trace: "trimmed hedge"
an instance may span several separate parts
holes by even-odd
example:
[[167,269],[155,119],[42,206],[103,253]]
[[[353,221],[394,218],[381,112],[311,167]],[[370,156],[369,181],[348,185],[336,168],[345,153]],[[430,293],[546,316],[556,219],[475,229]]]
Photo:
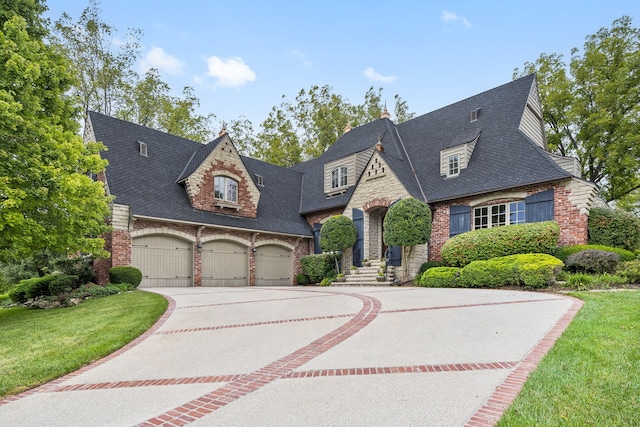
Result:
[[336,274],[333,270],[336,256],[332,254],[317,254],[315,255],[310,255],[302,257],[301,260],[302,273],[308,277],[311,283],[320,283],[324,278]]
[[534,253],[512,255],[485,260],[474,261],[463,268],[460,273],[459,283],[465,287],[488,287],[495,288],[510,285],[523,285],[535,288],[545,287],[552,283],[563,265],[562,261],[548,254]]
[[549,221],[514,225],[476,230],[460,234],[448,240],[443,246],[441,256],[446,265],[462,267],[474,261],[490,259],[514,254],[541,253],[550,254],[554,253],[560,234],[560,228],[556,223]]
[[573,254],[568,257],[566,261],[566,267],[569,271],[583,273],[596,273],[594,274],[610,273],[614,272],[619,261],[619,256],[615,253],[598,250],[585,250]]
[[131,284],[134,288],[138,287],[142,280],[142,274],[140,270],[134,267],[130,266],[118,266],[112,267],[109,271],[109,276],[111,284],[126,283]]
[[615,253],[619,256],[620,261],[629,261],[633,260],[637,257],[634,252],[625,249],[602,245],[590,245],[574,245],[558,247],[554,253],[555,257],[565,262],[570,255],[586,250],[597,250]]
[[432,267],[427,269],[418,280],[416,284],[420,286],[439,288],[448,287],[446,288],[460,287],[459,278],[461,269],[457,267]]
[[77,275],[53,274],[40,277],[21,280],[8,294],[11,299],[14,303],[23,303],[30,299],[37,298],[41,296],[55,296],[73,290],[76,286],[78,279]]
[[592,208],[589,214],[588,223],[589,243],[623,248],[632,251],[640,248],[640,219],[628,212],[606,208]]

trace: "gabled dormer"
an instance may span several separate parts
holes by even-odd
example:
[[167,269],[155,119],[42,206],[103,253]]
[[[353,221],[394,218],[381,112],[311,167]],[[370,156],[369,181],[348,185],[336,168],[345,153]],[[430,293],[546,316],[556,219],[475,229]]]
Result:
[[467,168],[477,142],[480,136],[479,132],[474,138],[464,143],[455,145],[441,150],[440,155],[440,175],[449,178],[457,177],[461,172],[463,170]]
[[218,213],[255,218],[260,197],[260,192],[257,186],[228,135],[225,132],[222,136],[195,151],[182,173],[176,182],[183,183],[193,208]]
[[327,197],[338,195],[344,193],[351,187],[356,184],[356,181],[361,174],[370,158],[373,149],[362,151],[324,164],[324,192]]
[[537,84],[533,81],[522,117],[520,122],[519,129],[538,145],[546,150],[547,148],[546,134],[545,134],[541,101],[540,100]]

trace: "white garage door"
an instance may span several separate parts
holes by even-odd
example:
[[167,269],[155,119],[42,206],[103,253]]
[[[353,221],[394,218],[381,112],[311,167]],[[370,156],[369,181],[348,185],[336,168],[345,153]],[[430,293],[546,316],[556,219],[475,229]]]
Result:
[[152,235],[133,238],[132,243],[132,265],[142,271],[143,277],[140,287],[187,287],[193,285],[192,273],[193,269],[193,254],[192,243],[172,236],[160,235]]
[[248,286],[248,247],[233,241],[217,240],[204,243],[201,251],[202,257],[202,286]]
[[265,245],[257,248],[256,254],[256,286],[284,286],[293,284],[293,276],[292,251],[277,245]]

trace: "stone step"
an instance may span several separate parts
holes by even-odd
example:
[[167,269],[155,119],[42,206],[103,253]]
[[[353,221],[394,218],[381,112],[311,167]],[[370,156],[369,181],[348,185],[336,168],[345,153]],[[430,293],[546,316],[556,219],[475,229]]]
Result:
[[381,286],[391,286],[393,282],[387,281],[383,282],[371,281],[348,281],[344,282],[333,282],[332,285],[335,286],[366,286],[370,287]]

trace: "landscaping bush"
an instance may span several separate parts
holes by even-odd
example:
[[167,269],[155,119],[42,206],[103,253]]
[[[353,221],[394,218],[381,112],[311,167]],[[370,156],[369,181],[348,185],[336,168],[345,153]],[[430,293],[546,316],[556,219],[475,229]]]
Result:
[[418,275],[416,276],[421,277],[424,272],[431,268],[444,266],[443,265],[443,263],[439,261],[429,261],[422,263],[419,269]]
[[628,283],[636,284],[640,284],[640,259],[636,260],[624,262],[619,265],[617,270],[617,274],[621,275],[627,279]]
[[435,266],[426,270],[419,279],[417,283],[419,286],[432,287],[436,288],[445,287],[451,288],[460,286],[459,281],[460,271],[461,269],[457,267],[441,267]]
[[332,254],[318,254],[314,255],[309,255],[301,258],[301,265],[303,274],[309,278],[310,283],[318,283],[324,278],[335,272],[333,272],[333,267],[336,256]]
[[92,263],[88,258],[80,257],[74,258],[63,258],[55,262],[57,267],[63,274],[77,276],[77,280],[74,284],[74,288],[83,284],[95,281],[95,273],[92,267]]
[[79,281],[79,276],[75,275],[59,274],[54,279],[49,282],[48,287],[48,295],[56,296],[62,294],[67,293],[78,287]]
[[566,279],[566,287],[568,287],[579,291],[583,291],[600,288],[607,288],[623,286],[629,283],[627,278],[619,274],[610,274],[606,273],[597,275],[582,273],[574,273],[568,275]]
[[21,283],[27,283],[26,291],[26,295],[27,299],[36,298],[42,296],[46,296],[50,295],[49,290],[49,285],[52,281],[56,279],[58,275],[52,275],[54,274],[41,277],[34,278],[21,281]]
[[553,222],[542,222],[514,225],[476,230],[460,234],[450,239],[444,244],[441,255],[446,265],[462,267],[474,261],[483,260],[515,254],[534,253],[552,254],[556,248],[560,232],[559,226]]
[[112,267],[109,271],[110,282],[114,284],[121,283],[128,283],[137,288],[141,282],[142,278],[142,274],[140,270],[134,267],[130,266],[115,266],[117,267]]
[[461,269],[459,283],[465,287],[488,287],[495,288],[510,285],[524,285],[530,287],[540,288],[548,285],[553,281],[563,265],[562,261],[549,254],[521,254],[495,258],[487,260],[474,261]]
[[8,293],[9,296],[13,302],[18,304],[23,303],[28,299],[26,295],[26,291],[30,284],[21,281],[12,288]]
[[296,283],[299,285],[305,285],[309,284],[309,279],[305,274],[301,273],[296,276]]
[[628,212],[606,208],[591,208],[589,215],[588,224],[589,244],[597,244],[623,248],[632,251],[640,248],[640,219]]
[[120,291],[125,292],[131,291],[136,289],[133,285],[126,283],[119,283],[117,284],[113,284],[109,285],[118,288]]
[[615,253],[598,250],[585,250],[573,254],[568,257],[566,261],[566,267],[569,271],[583,273],[594,273],[598,274],[605,273],[610,273],[614,272],[619,261],[619,256]]
[[102,286],[90,283],[81,286],[68,295],[71,298],[103,297],[120,293],[121,291],[118,287],[114,285]]
[[560,247],[556,248],[555,257],[565,262],[570,255],[585,250],[598,250],[616,253],[619,257],[620,261],[630,261],[636,258],[635,253],[625,249],[602,245],[593,245],[573,245]]

